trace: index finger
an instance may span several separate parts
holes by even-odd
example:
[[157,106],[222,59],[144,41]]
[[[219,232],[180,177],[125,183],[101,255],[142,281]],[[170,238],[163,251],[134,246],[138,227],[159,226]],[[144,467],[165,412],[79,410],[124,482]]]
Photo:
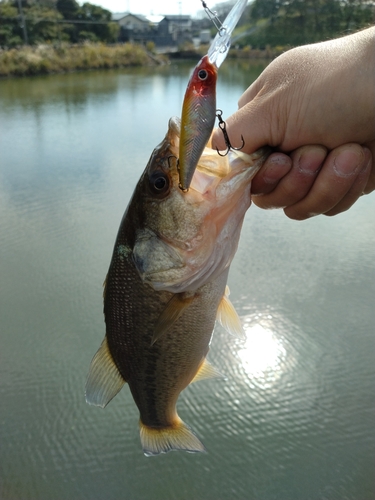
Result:
[[239,109],[243,107],[249,102],[253,100],[256,96],[258,94],[260,85],[259,84],[259,80],[257,79],[249,86],[241,96],[238,101],[238,107]]
[[[268,119],[268,115],[262,102],[256,98],[248,103],[226,119],[226,131],[233,147],[241,147],[243,141],[245,146],[240,150],[248,154],[251,154],[261,147],[268,145],[273,146],[277,144],[271,136],[270,131],[270,125]],[[213,134],[212,139],[212,146],[221,150],[226,149],[226,144],[221,129],[216,129]]]

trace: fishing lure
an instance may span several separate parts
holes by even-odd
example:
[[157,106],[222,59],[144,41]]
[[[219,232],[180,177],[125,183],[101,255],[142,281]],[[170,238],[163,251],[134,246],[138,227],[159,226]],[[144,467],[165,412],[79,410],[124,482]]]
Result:
[[181,130],[179,150],[179,179],[181,189],[188,190],[198,162],[212,132],[215,123],[216,111],[216,86],[218,69],[228,54],[231,43],[231,35],[247,4],[247,0],[238,0],[222,24],[218,19],[216,14],[209,10],[206,4],[202,2],[204,9],[208,9],[210,18],[218,31],[207,53],[199,62],[195,68],[186,89],[181,116]]

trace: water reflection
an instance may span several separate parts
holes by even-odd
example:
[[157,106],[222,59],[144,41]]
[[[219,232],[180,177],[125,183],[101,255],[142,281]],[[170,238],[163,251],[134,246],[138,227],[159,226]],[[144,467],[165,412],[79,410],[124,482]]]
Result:
[[244,329],[246,336],[246,340],[237,353],[247,377],[258,385],[265,389],[269,389],[280,377],[285,367],[285,362],[287,354],[282,338],[278,337],[276,328],[273,321],[273,316],[268,314],[264,317],[260,314],[254,317],[246,317],[243,324]]

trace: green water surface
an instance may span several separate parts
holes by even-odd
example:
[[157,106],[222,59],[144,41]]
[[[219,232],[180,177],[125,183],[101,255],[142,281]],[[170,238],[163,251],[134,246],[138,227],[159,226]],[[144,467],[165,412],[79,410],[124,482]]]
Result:
[[[264,211],[252,206],[245,219],[239,248],[230,272],[231,298],[243,322],[247,340],[239,341],[217,326],[208,358],[228,379],[197,382],[181,394],[178,406],[180,416],[197,432],[207,448],[207,454],[176,452],[153,458],[143,457],[138,436],[138,412],[126,386],[104,411],[85,404],[84,386],[89,364],[104,335],[102,289],[119,223],[138,179],[152,151],[165,134],[169,117],[179,114],[192,63],[159,68],[92,72],[0,81],[0,500],[375,500],[375,421],[374,416],[375,356],[375,195],[362,197],[351,210],[333,218],[321,216],[303,222],[289,221],[281,211]],[[264,66],[226,61],[220,69],[217,101],[225,117],[236,109],[238,98]]]

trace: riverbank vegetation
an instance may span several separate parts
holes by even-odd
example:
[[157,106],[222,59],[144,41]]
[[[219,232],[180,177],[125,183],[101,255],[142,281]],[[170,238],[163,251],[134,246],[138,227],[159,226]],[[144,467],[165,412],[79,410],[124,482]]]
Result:
[[51,73],[56,73],[90,69],[113,68],[152,64],[163,61],[161,57],[157,58],[148,53],[143,46],[128,43],[111,46],[98,43],[85,43],[80,45],[66,45],[55,46],[49,45],[27,46],[0,51],[0,76],[20,76]]

